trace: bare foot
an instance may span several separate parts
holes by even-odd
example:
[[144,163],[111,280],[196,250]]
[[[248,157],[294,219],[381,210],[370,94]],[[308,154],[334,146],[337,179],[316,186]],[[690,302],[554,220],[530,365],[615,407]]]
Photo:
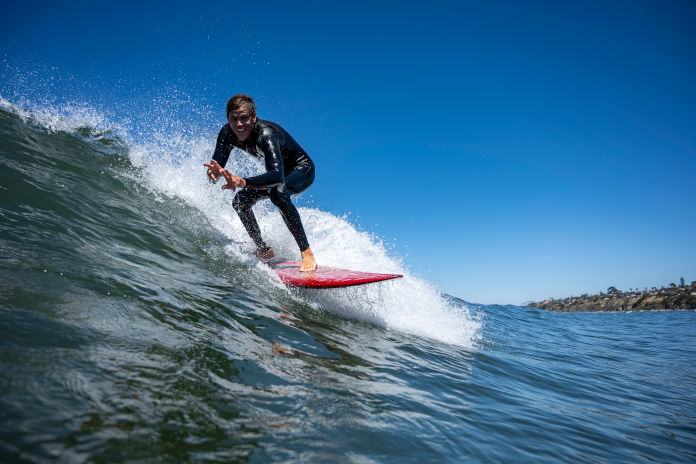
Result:
[[273,248],[268,247],[264,250],[259,248],[254,253],[258,258],[263,259],[270,259],[274,257],[274,253],[272,249]]
[[300,267],[300,271],[306,272],[315,270],[317,266],[315,260],[314,256],[310,248],[308,248],[301,252],[302,256],[302,261]]

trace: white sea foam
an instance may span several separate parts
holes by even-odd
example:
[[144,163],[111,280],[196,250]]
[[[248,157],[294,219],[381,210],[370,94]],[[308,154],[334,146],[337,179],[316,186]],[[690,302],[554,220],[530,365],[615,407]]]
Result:
[[[345,219],[315,208],[300,206],[299,211],[318,264],[364,271],[404,274],[402,279],[372,285],[332,290],[307,290],[293,293],[315,307],[346,317],[367,321],[391,329],[470,347],[481,323],[464,307],[451,305],[430,283],[413,275],[398,258],[390,256],[379,239],[358,229]],[[201,162],[208,160],[213,150],[214,137],[201,139],[181,139],[160,144],[155,141],[131,148],[131,161],[145,171],[145,180],[153,190],[181,198],[204,213],[212,224],[231,241],[226,250],[237,259],[249,261],[249,252],[253,245],[231,205],[234,193],[220,190],[221,184],[213,185],[206,180]],[[299,250],[280,215],[270,201],[260,201],[254,208],[264,238],[274,249],[277,255],[299,259]],[[230,157],[227,168],[242,175],[251,175],[263,172],[263,165],[239,150]],[[269,284],[281,286],[277,277],[265,267],[251,262],[261,272],[267,273]]]

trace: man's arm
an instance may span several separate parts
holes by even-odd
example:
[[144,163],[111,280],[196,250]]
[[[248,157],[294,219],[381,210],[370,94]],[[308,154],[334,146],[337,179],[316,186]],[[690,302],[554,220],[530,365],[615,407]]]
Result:
[[267,172],[263,174],[244,179],[246,188],[261,189],[269,188],[281,185],[284,181],[284,169],[278,133],[273,128],[265,128],[260,136],[259,147],[264,154],[265,164]]
[[[214,161],[218,164],[220,168],[224,168],[231,152],[232,146],[229,142],[229,134],[230,130],[228,125],[225,125],[220,131],[218,136],[214,153],[211,162]],[[220,170],[213,169],[209,164],[204,164],[204,166],[208,167],[207,174],[210,179],[215,183],[221,174]]]

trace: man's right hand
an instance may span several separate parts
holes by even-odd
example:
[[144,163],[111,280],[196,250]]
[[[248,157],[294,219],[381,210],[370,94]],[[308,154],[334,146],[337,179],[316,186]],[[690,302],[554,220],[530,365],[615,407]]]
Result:
[[223,175],[223,168],[215,160],[211,160],[210,163],[203,163],[204,166],[208,168],[207,173],[208,177],[214,182],[217,182],[218,178]]

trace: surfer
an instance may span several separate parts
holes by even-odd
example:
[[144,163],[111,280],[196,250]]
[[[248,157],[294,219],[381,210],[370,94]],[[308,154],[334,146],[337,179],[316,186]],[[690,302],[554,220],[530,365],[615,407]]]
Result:
[[[260,228],[251,207],[260,199],[269,198],[279,210],[285,223],[293,236],[301,252],[300,271],[310,271],[316,269],[315,259],[310,247],[298,212],[290,197],[303,192],[313,183],[315,176],[314,162],[292,137],[278,124],[257,118],[254,100],[250,96],[240,94],[233,97],[227,103],[227,113],[228,123],[223,126],[219,133],[213,157],[209,163],[204,163],[209,178],[215,183],[222,175],[227,183],[222,188],[234,191],[238,188],[243,189],[234,197],[233,204],[245,228],[257,247],[255,253],[259,258],[268,259],[274,256],[272,248],[268,247],[261,236]],[[224,168],[233,147],[239,148],[264,161],[267,172],[257,176],[244,178],[233,174]]]

